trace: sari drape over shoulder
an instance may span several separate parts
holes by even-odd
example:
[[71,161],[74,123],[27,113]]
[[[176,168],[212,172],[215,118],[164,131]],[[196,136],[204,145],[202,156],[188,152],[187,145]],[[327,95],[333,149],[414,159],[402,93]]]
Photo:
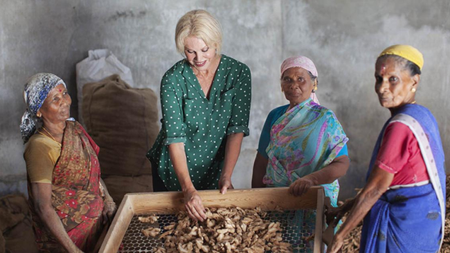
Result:
[[390,119],[386,122],[378,138],[372,157],[367,177],[369,177],[379,151],[386,127],[392,122],[401,122],[410,128],[418,142],[430,178],[429,182],[421,183],[414,185],[397,186],[393,189],[388,189],[380,198],[365,217],[361,239],[360,252],[438,252],[442,243],[445,218],[445,192],[446,180],[444,163],[445,159],[437,123],[434,117],[428,109],[420,105],[410,104],[404,106],[394,113]]
[[[64,133],[60,157],[53,170],[52,187],[52,195],[51,200],[54,208],[70,238],[81,250],[89,252],[93,250],[102,228],[102,215],[103,205],[102,192],[100,188],[100,168],[97,156],[99,148],[88,135],[78,122],[67,121]],[[30,194],[30,208],[32,212],[33,224],[36,235],[36,239],[41,252],[57,252],[64,251],[36,213],[33,204],[33,195]]]

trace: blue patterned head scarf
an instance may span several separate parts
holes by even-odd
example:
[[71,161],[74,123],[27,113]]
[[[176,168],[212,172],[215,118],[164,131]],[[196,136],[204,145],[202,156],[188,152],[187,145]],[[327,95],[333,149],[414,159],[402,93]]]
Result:
[[53,74],[47,73],[38,73],[31,77],[25,86],[24,91],[24,99],[27,107],[22,117],[20,128],[22,134],[22,138],[25,144],[34,133],[36,129],[36,124],[38,121],[37,113],[43,104],[49,93],[53,88],[62,83],[66,88],[66,85],[61,78]]

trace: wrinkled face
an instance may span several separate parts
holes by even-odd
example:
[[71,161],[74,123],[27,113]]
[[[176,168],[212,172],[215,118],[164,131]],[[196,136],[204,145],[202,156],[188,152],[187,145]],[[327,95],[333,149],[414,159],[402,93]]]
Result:
[[300,67],[293,67],[295,68],[290,68],[285,71],[282,76],[281,81],[281,86],[287,100],[288,100],[293,104],[298,104],[304,101],[310,97],[311,93],[314,88],[316,84],[312,81],[308,71]]
[[50,91],[46,99],[41,107],[38,112],[38,115],[42,113],[42,119],[44,120],[44,124],[48,122],[56,124],[58,123],[65,122],[70,116],[70,106],[72,101],[70,96],[67,91],[66,87],[61,83],[54,88]]
[[375,79],[376,79],[375,90],[378,96],[381,106],[388,108],[396,108],[412,102],[414,101],[414,93],[411,89],[416,87],[418,82],[418,75],[412,77],[409,70],[405,68],[404,63],[398,61],[391,57],[376,62]]
[[184,44],[185,48],[184,52],[186,56],[186,58],[190,65],[201,71],[207,70],[210,66],[212,61],[216,55],[215,51],[215,47],[207,46],[203,40],[193,36],[190,36],[185,38]]

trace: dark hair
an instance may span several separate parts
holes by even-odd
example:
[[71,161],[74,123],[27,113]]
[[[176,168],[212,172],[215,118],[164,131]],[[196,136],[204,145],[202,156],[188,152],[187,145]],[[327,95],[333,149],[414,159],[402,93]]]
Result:
[[409,70],[411,74],[411,76],[413,76],[417,74],[421,75],[421,71],[418,65],[408,60],[406,60],[405,67],[405,68]]
[[387,59],[388,58],[393,58],[397,63],[401,63],[404,65],[404,69],[408,69],[410,73],[412,77],[413,76],[417,74],[421,75],[421,71],[418,65],[400,56],[396,55],[383,55],[377,58],[377,62],[383,60],[383,61]]
[[316,81],[315,80],[317,77],[313,75],[309,70],[308,73],[312,81]]

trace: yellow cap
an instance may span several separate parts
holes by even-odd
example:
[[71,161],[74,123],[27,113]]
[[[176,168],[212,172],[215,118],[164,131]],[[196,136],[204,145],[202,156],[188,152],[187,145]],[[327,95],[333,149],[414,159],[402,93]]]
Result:
[[421,52],[415,48],[411,46],[407,45],[394,45],[385,49],[379,56],[379,57],[385,55],[396,55],[406,59],[414,63],[422,70],[422,69],[424,62],[423,56]]

